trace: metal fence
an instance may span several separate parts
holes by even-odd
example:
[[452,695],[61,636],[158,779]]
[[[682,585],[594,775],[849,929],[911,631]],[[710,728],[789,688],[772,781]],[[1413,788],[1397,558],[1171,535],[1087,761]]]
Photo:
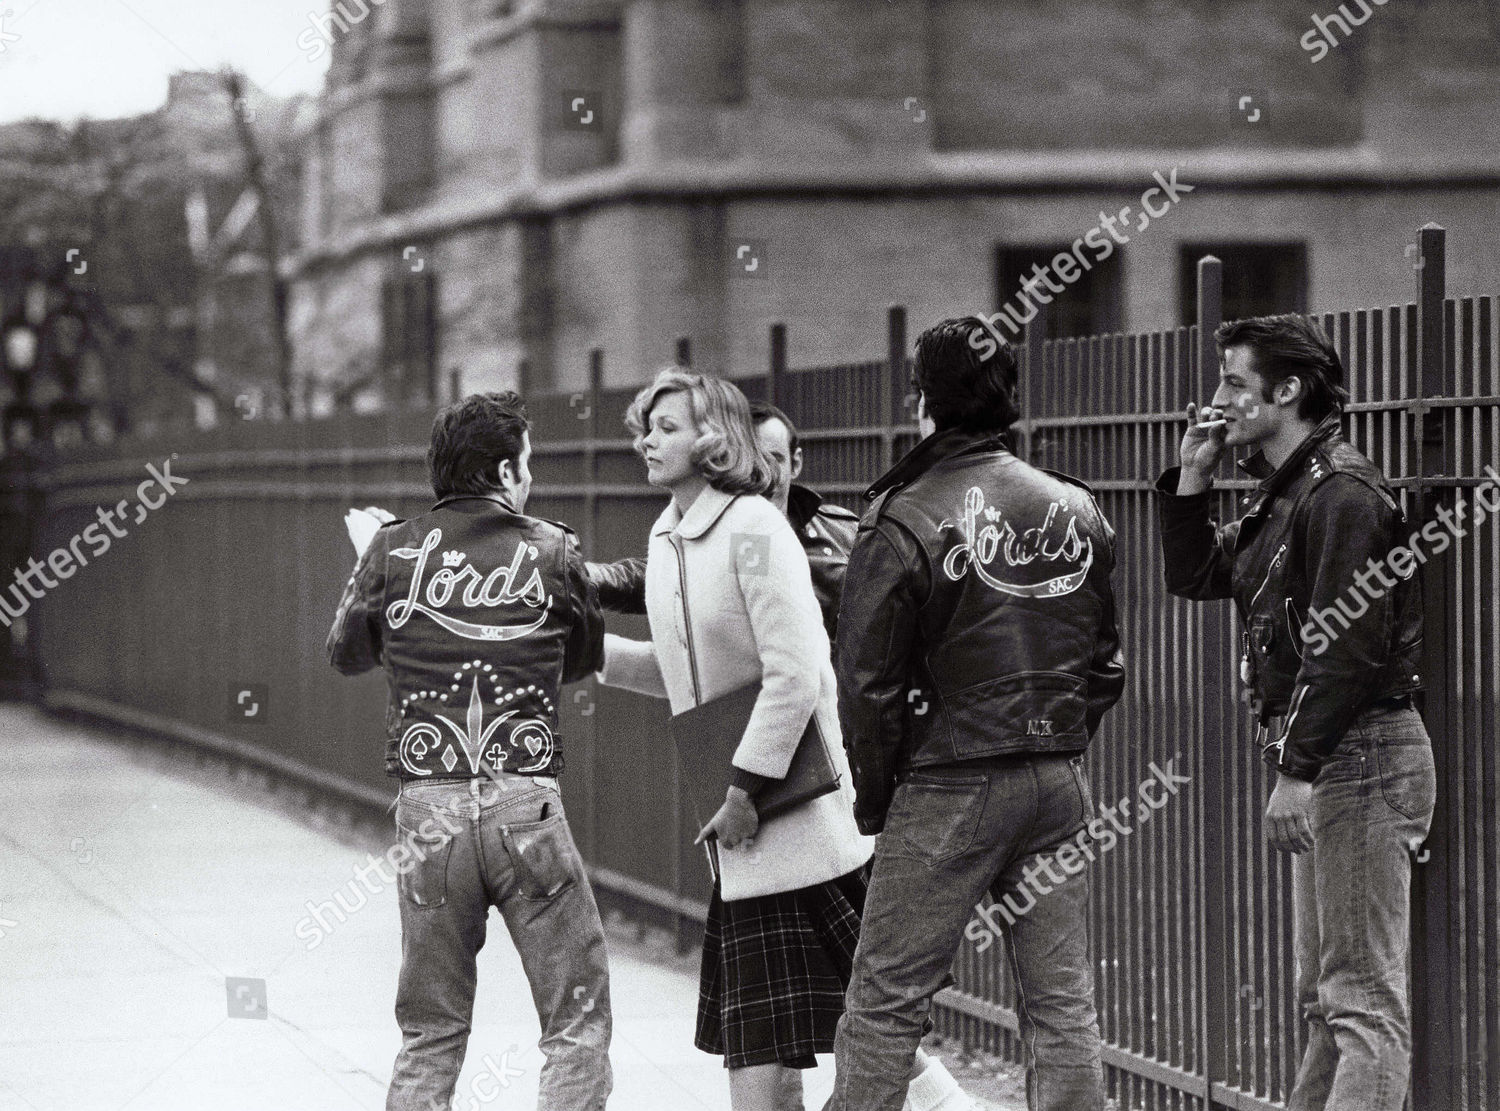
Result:
[[[1024,345],[1022,452],[1092,483],[1119,535],[1117,584],[1130,683],[1088,757],[1099,803],[1129,798],[1168,760],[1193,783],[1158,812],[1142,807],[1095,866],[1092,929],[1109,1082],[1123,1108],[1281,1108],[1301,1049],[1292,990],[1288,862],[1265,847],[1259,821],[1269,789],[1232,671],[1239,657],[1229,604],[1193,605],[1165,596],[1149,486],[1174,456],[1185,405],[1213,392],[1220,284],[1217,262],[1203,262],[1197,325],[1159,333],[1041,342],[1038,326]],[[340,520],[347,505],[379,504],[408,515],[431,502],[423,465],[429,412],[294,424],[253,423],[75,452],[8,475],[13,494],[0,501],[0,533],[43,559],[95,522],[98,508],[133,499],[151,461],[191,480],[160,508],[126,523],[128,535],[33,604],[26,642],[0,661],[15,673],[28,660],[50,703],[174,735],[383,806],[394,792],[380,773],[385,689],[378,675],[346,681],[323,662],[322,642],[353,557]],[[1493,518],[1425,567],[1429,691],[1423,708],[1436,745],[1440,790],[1435,826],[1416,867],[1414,933],[1416,1108],[1464,1111],[1500,1107],[1500,816],[1495,745],[1500,684],[1500,519]],[[1445,299],[1443,233],[1423,228],[1419,295],[1413,304],[1323,316],[1345,359],[1356,399],[1347,422],[1354,441],[1388,471],[1418,522],[1482,481],[1481,466],[1500,460],[1500,413],[1495,298]],[[656,908],[689,932],[706,907],[707,880],[663,743],[666,704],[585,682],[563,699],[564,791],[578,839],[600,886]],[[594,351],[588,391],[532,399],[535,483],[530,511],[572,523],[594,559],[639,554],[664,497],[645,483],[622,427],[632,389],[601,390],[604,352]],[[886,360],[791,373],[784,328],[771,328],[769,374],[739,383],[751,397],[771,396],[801,426],[809,483],[844,505],[917,437],[909,400],[905,314],[891,310]],[[958,985],[940,997],[940,1029],[974,1045],[1016,1056],[1014,994],[997,949],[967,945],[956,963]],[[646,637],[644,618],[611,619],[615,631]],[[1238,484],[1228,480],[1220,509],[1230,514]]]

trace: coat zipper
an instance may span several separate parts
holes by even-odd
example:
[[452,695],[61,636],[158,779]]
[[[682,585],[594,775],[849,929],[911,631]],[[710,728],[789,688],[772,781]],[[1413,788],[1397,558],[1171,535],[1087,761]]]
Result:
[[668,539],[676,554],[678,562],[679,578],[691,681],[693,689],[695,706],[701,704],[701,691],[692,634],[690,613],[688,603],[685,550],[682,545],[681,537],[673,533]]

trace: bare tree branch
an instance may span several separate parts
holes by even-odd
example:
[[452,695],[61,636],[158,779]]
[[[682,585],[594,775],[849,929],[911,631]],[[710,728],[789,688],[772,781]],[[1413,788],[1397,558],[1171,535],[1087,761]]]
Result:
[[242,75],[231,68],[222,72],[223,85],[230,100],[235,132],[245,160],[245,175],[259,202],[258,220],[267,269],[268,290],[272,316],[273,357],[282,416],[287,419],[291,414],[292,382],[291,372],[292,356],[288,322],[288,288],[281,272],[282,255],[276,210],[259,141],[244,110],[245,83]]

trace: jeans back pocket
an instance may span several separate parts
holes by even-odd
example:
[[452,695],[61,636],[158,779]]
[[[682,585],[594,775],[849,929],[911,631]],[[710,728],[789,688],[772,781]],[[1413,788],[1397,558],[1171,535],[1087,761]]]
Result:
[[988,780],[984,777],[953,778],[923,775],[915,771],[896,791],[887,824],[898,834],[901,854],[931,867],[961,855],[972,846],[981,820],[988,791]]
[[521,893],[526,897],[534,899],[549,899],[557,896],[576,883],[581,869],[581,863],[563,812],[553,803],[554,813],[538,821],[506,824],[502,830],[503,841],[515,872]]
[[1436,798],[1436,778],[1433,752],[1429,744],[1379,744],[1375,750],[1378,762],[1381,793],[1387,805],[1405,818],[1430,824]]
[[405,849],[406,858],[398,868],[398,889],[405,900],[416,907],[441,907],[446,901],[446,883],[448,864],[453,842],[453,834],[431,830],[431,821],[424,821],[419,828],[414,829],[402,823],[402,818],[398,816],[401,846]]

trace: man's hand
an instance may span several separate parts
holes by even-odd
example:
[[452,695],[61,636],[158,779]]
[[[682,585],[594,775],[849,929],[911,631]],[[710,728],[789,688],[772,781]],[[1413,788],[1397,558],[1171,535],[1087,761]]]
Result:
[[371,506],[364,509],[350,508],[346,514],[345,521],[348,534],[358,556],[362,558],[378,529],[398,519],[393,514],[382,508]]
[[1308,851],[1314,846],[1311,819],[1313,784],[1279,774],[1265,813],[1265,829],[1268,842],[1275,850],[1297,854]]
[[1177,493],[1182,496],[1200,493],[1211,485],[1212,475],[1224,453],[1227,432],[1222,410],[1204,406],[1201,410],[1195,405],[1190,404],[1186,411],[1189,423],[1179,448],[1181,471]]
[[758,816],[755,806],[748,793],[739,787],[731,786],[727,792],[725,802],[695,838],[695,844],[701,844],[711,836],[716,836],[721,846],[731,850],[742,845],[748,849],[758,828]]

